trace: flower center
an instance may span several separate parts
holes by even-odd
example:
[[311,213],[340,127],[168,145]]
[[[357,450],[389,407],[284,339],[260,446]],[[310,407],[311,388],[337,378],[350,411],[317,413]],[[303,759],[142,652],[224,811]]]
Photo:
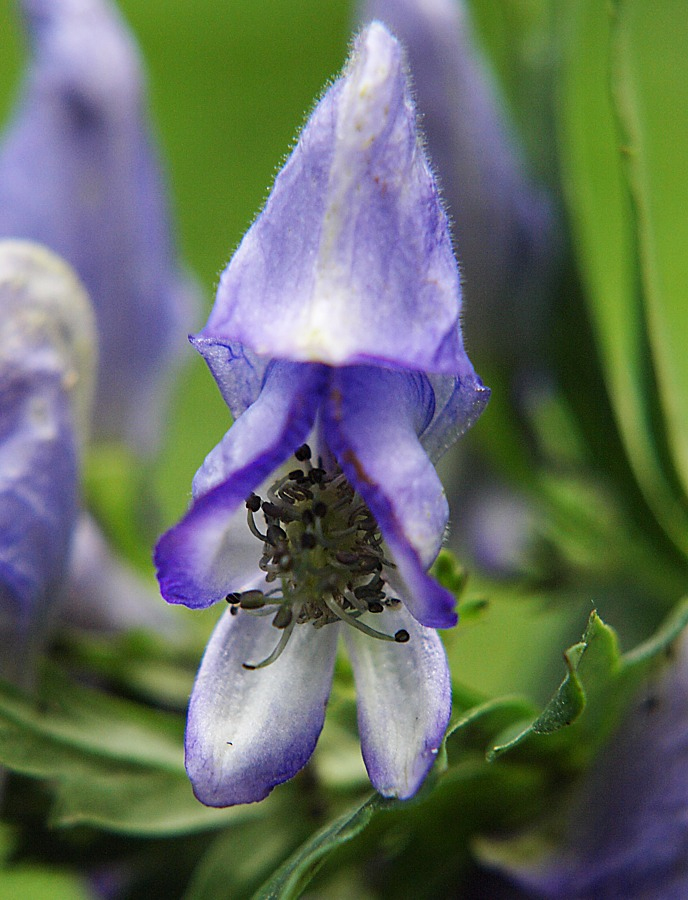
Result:
[[[366,613],[378,614],[400,606],[401,601],[390,595],[383,571],[393,565],[384,555],[380,530],[372,514],[338,466],[331,472],[312,464],[310,447],[304,443],[294,454],[298,467],[276,481],[268,490],[265,501],[255,493],[246,500],[248,528],[264,545],[259,565],[268,584],[275,583],[275,588],[232,593],[226,598],[234,615],[241,609],[255,615],[273,615],[272,625],[282,633],[275,649],[261,664],[243,663],[247,669],[261,668],[271,663],[281,654],[295,626],[311,622],[316,629],[341,620],[375,638],[403,643],[409,640],[409,633],[401,628],[393,636],[377,630],[360,619]],[[262,513],[265,528],[255,520],[258,513]]]

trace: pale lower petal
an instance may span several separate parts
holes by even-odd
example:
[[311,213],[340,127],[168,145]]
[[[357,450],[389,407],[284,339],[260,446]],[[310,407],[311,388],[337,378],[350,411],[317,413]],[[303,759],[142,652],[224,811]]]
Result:
[[392,634],[403,627],[411,637],[407,643],[386,642],[369,637],[351,628],[345,628],[345,639],[352,663],[357,687],[358,720],[363,756],[372,784],[383,795],[406,799],[416,793],[433,764],[449,720],[451,708],[451,684],[445,653],[437,632],[419,625],[406,609],[369,617],[376,628]]
[[246,670],[242,663],[258,664],[274,650],[282,632],[272,626],[269,618],[258,618],[244,611],[233,617],[228,610],[220,620],[208,645],[192,693],[186,730],[186,765],[196,796],[208,806],[224,806],[259,801],[268,795],[274,786],[292,777],[306,764],[314,749],[322,727],[331,685],[339,627],[332,624],[317,630],[310,624],[296,626],[284,651],[274,662],[262,669]]

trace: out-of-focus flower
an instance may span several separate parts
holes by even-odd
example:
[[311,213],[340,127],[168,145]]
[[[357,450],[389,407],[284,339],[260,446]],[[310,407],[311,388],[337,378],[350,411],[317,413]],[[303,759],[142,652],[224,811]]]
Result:
[[127,440],[137,449],[151,449],[160,431],[161,390],[189,325],[190,288],[178,266],[157,158],[148,128],[140,63],[134,41],[120,15],[106,0],[20,0],[30,44],[30,59],[19,102],[0,148],[0,236],[28,238],[45,244],[71,263],[87,287],[95,308],[101,349],[94,419],[94,437]]
[[506,858],[498,843],[488,844],[482,856],[505,872],[530,895],[548,900],[617,900],[681,900],[688,895],[688,663],[688,638],[684,633],[676,648],[676,655],[660,676],[646,685],[618,731],[593,764],[562,812],[547,844],[536,838],[518,841],[524,851],[518,855],[513,847]]
[[107,632],[149,627],[158,633],[173,636],[179,636],[178,621],[168,615],[169,610],[160,604],[158,593],[148,579],[144,578],[114,552],[95,521],[87,512],[82,512],[74,533],[67,584],[63,601],[60,606],[60,618],[65,625],[90,631]]
[[307,763],[322,727],[340,632],[346,641],[358,687],[358,715],[364,759],[373,784],[384,795],[406,797],[415,793],[433,762],[450,713],[449,672],[436,628],[455,625],[454,598],[426,574],[441,545],[447,520],[447,501],[432,463],[481,413],[488,396],[464,352],[459,324],[459,280],[446,220],[420,143],[399,45],[379,22],[361,33],[345,71],[316,107],[259,216],[223,274],[210,320],[195,340],[237,421],[195,476],[190,512],[157,544],[156,559],[162,591],[168,601],[200,609],[226,597],[230,605],[211,638],[192,695],[187,726],[186,763],[197,797],[211,806],[257,801]]
[[79,453],[88,426],[95,362],[95,332],[92,311],[85,292],[70,268],[50,252],[29,242],[7,241],[0,242],[0,675],[25,684],[31,677],[33,656],[47,630],[62,590],[78,508]]
[[439,175],[459,252],[466,303],[464,329],[473,354],[496,361],[526,374],[543,365],[542,357],[553,268],[557,254],[551,203],[527,174],[524,158],[489,69],[476,43],[464,0],[362,0],[359,7],[362,22],[374,18],[384,21],[405,47],[430,160]]

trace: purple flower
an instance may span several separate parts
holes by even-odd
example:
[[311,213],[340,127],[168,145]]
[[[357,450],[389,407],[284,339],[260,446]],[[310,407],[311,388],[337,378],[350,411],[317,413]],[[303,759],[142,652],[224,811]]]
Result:
[[32,659],[46,633],[62,587],[78,510],[78,462],[89,416],[95,341],[93,317],[87,296],[69,267],[47,250],[27,242],[2,241],[0,251],[0,675],[26,685],[33,671]]
[[160,431],[160,394],[182,334],[188,330],[189,286],[178,268],[158,163],[147,125],[140,63],[134,41],[116,9],[104,0],[20,0],[30,43],[31,57],[18,106],[0,149],[0,236],[29,238],[44,243],[72,264],[87,287],[95,308],[101,348],[93,433],[100,439],[126,439],[138,449],[150,449]]
[[445,656],[435,628],[455,625],[454,598],[426,574],[439,550],[447,522],[447,501],[432,463],[480,414],[488,398],[464,351],[459,326],[459,279],[445,217],[418,136],[399,45],[383,26],[374,22],[358,38],[348,65],[314,110],[259,216],[223,274],[210,320],[193,342],[204,357],[237,421],[195,475],[190,512],[159,541],[155,557],[165,599],[199,609],[226,598],[230,605],[209,642],[191,698],[186,737],[186,763],[196,794],[205,804],[221,806],[260,800],[307,763],[323,725],[339,634],[345,639],[358,687],[358,716],[364,759],[374,786],[384,795],[406,798],[416,792],[432,764],[450,713],[450,684]]

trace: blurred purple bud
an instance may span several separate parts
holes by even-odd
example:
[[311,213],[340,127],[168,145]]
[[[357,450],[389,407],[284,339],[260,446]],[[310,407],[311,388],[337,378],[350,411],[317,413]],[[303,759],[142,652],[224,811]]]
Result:
[[78,509],[78,475],[80,446],[85,438],[94,370],[95,336],[93,317],[87,295],[69,267],[50,252],[29,242],[0,241],[0,648],[0,675],[25,684],[31,679],[31,659],[48,627],[50,615],[60,595]]
[[64,622],[82,629],[104,632],[119,631],[138,628],[148,628],[160,634],[174,637],[177,633],[178,619],[172,615],[169,607],[160,603],[159,591],[113,552],[96,523],[87,513],[82,513],[75,531],[70,562],[66,595],[60,609],[60,617]]
[[178,266],[162,179],[148,126],[141,66],[134,40],[117,10],[105,0],[20,0],[30,44],[30,59],[19,102],[0,149],[0,236],[29,238],[47,245],[74,266],[90,293],[96,313],[101,349],[93,433],[99,439],[124,439],[139,450],[152,450],[160,429],[160,393],[170,373],[169,367],[190,328],[191,288]]

